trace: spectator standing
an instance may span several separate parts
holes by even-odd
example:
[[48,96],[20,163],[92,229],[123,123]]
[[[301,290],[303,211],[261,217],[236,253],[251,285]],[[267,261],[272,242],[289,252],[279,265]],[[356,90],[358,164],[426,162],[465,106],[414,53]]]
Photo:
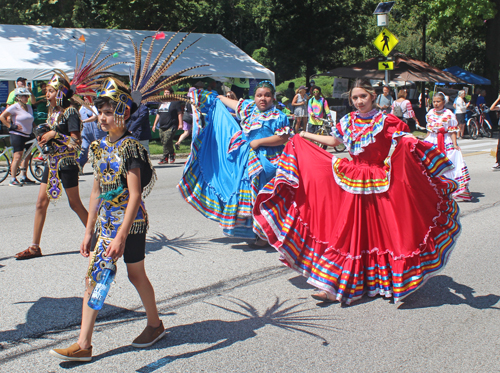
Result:
[[[499,139],[497,144],[496,155],[496,163],[492,166],[492,170],[495,171],[500,171],[500,130],[499,132]],[[500,110],[500,93],[499,91],[499,95],[495,102],[492,104],[490,109],[491,111],[495,111],[498,113]]]
[[297,91],[296,95],[294,97],[292,102],[293,112],[296,119],[295,124],[295,133],[299,132],[300,128],[306,128],[307,118],[307,103],[306,86],[300,86]]
[[378,96],[376,100],[376,106],[387,114],[390,112],[390,109],[394,101],[393,97],[390,94],[390,89],[388,86],[384,86],[383,89],[383,93],[379,95]]
[[481,89],[478,87],[476,87],[474,91],[474,94],[471,95],[470,105],[473,106],[477,106],[477,100],[481,92]]
[[[19,181],[16,178],[19,164],[23,153],[25,149],[29,148],[30,144],[26,144],[31,138],[34,118],[32,108],[28,103],[28,100],[31,95],[27,88],[15,88],[15,103],[8,107],[0,116],[1,122],[9,129],[11,145],[13,146],[13,158],[10,171],[12,176],[9,186],[22,186],[26,183],[34,184],[35,182],[27,178],[26,171],[31,156],[26,157],[20,169],[22,177]],[[9,115],[11,120],[6,119]]]
[[[238,99],[236,95],[233,91],[228,91],[225,96],[228,98],[232,99],[230,100],[235,100],[237,101]],[[227,109],[231,114],[232,116],[236,118],[236,111],[229,107],[227,107]]]
[[419,122],[415,115],[410,101],[406,99],[407,95],[406,90],[400,90],[398,93],[398,99],[393,102],[392,107],[392,114],[402,120],[406,123],[408,123],[409,119],[414,119],[417,129],[426,129],[419,125]]
[[485,98],[486,94],[486,90],[481,90],[477,98],[476,102],[476,106],[480,107],[480,106],[485,104],[486,103]]
[[149,154],[149,142],[152,137],[150,124],[149,117],[149,110],[147,106],[143,104],[140,104],[137,109],[137,110],[132,113],[130,118],[127,124],[127,128],[130,133],[143,145]]
[[[184,132],[181,135],[175,145],[176,150],[179,150],[181,142],[189,136],[190,136],[192,132],[193,120],[193,115],[192,106],[190,103],[186,103],[182,106],[184,106],[182,118],[182,127]],[[236,96],[233,91],[228,91],[226,97],[232,96],[237,100]],[[195,89],[197,88],[192,88]]]
[[[295,86],[294,82],[290,82],[288,85],[288,87],[285,91],[284,93],[286,98],[287,98],[289,103],[286,105],[289,109],[293,109],[293,106],[292,108],[291,103],[295,95]],[[281,101],[284,103],[285,103],[283,100]],[[293,113],[293,110],[292,111]]]
[[[18,77],[16,81],[16,88],[26,88],[27,90],[26,82],[27,79],[23,77]],[[14,89],[13,91],[11,91],[9,95],[6,103],[9,105],[13,105],[15,102],[15,98],[16,94]],[[30,96],[27,103],[29,105],[31,105],[33,100],[35,102],[35,98],[31,91],[31,89],[28,89],[29,93],[30,91]]]
[[316,88],[317,87],[315,83],[315,80],[310,80],[310,87],[308,91],[307,90],[308,96],[308,97],[312,97],[313,96],[313,92],[314,88]]
[[[182,122],[183,113],[181,103],[180,101],[173,101],[162,103],[158,109],[158,113],[155,120],[152,130],[155,131],[158,125],[160,132],[160,137],[163,147],[163,157],[159,164],[175,163],[175,151],[173,143],[173,138],[177,130],[182,128]],[[163,94],[167,95],[171,95],[174,93],[172,88],[168,87]]]
[[308,102],[308,119],[307,132],[311,133],[316,134],[321,127],[323,123],[320,119],[325,119],[330,113],[327,101],[324,97],[321,96],[321,90],[319,86],[315,86],[313,92],[312,90],[313,97],[310,98]]
[[[45,82],[41,82],[39,85],[40,91],[40,95],[35,97],[35,99],[33,103],[33,107],[36,111],[36,117],[42,119],[43,117],[43,119],[47,118],[48,109],[46,95],[46,91],[47,87]],[[45,113],[42,116],[41,113]]]
[[466,113],[468,105],[468,104],[465,103],[465,92],[464,90],[460,90],[454,104],[453,105],[455,109],[455,115],[458,123],[459,131],[458,139],[462,139],[464,135],[465,126],[466,122]]
[[427,88],[425,88],[424,93],[422,93],[420,94],[418,99],[419,103],[419,108],[424,108],[426,112],[428,112],[430,108],[429,93],[429,89]]
[[[83,127],[81,134],[82,140],[81,149],[80,154],[77,160],[80,167],[80,175],[83,174],[84,167],[88,160],[88,156],[89,148],[92,142],[101,139],[106,136],[107,133],[101,129],[97,122],[97,110],[93,105],[91,109],[81,105],[79,112]],[[90,105],[92,104],[89,99],[85,97],[85,101]]]

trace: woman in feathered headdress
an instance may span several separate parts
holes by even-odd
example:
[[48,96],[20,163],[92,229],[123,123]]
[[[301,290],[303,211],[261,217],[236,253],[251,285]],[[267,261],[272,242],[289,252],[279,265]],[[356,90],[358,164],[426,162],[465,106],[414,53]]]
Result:
[[159,318],[155,300],[154,290],[146,274],[144,263],[148,217],[143,200],[150,192],[157,177],[145,148],[127,129],[131,116],[141,104],[188,99],[171,94],[166,96],[160,94],[168,86],[194,76],[180,77],[180,74],[197,67],[187,69],[167,77],[162,76],[181,53],[171,58],[187,35],[160,64],[161,56],[168,43],[150,65],[154,37],[142,69],[141,56],[142,42],[138,50],[135,44],[135,66],[134,73],[130,78],[130,91],[123,82],[116,78],[107,78],[98,92],[94,103],[98,111],[98,120],[103,130],[109,133],[103,140],[93,142],[90,149],[90,159],[93,166],[95,177],[89,206],[90,212],[87,223],[85,236],[80,248],[82,255],[91,259],[87,274],[88,285],[84,295],[81,331],[77,342],[68,348],[51,350],[52,355],[63,360],[76,361],[90,361],[92,357],[92,348],[91,343],[93,328],[98,312],[87,304],[95,284],[99,281],[103,269],[109,261],[114,262],[123,256],[127,267],[128,277],[138,291],[147,315],[147,325],[143,332],[132,342],[132,346],[142,348],[149,347],[164,336],[165,330],[162,322]]
[[48,158],[45,167],[36,204],[32,244],[25,250],[15,255],[17,260],[28,259],[41,256],[40,242],[48,206],[51,201],[56,202],[60,197],[64,187],[71,209],[75,211],[84,225],[87,221],[88,213],[81,201],[79,193],[78,182],[79,167],[77,161],[77,154],[81,141],[81,120],[74,103],[85,104],[77,95],[95,95],[94,89],[99,87],[103,77],[109,75],[105,71],[116,64],[105,66],[105,62],[111,55],[105,57],[98,61],[99,56],[105,45],[102,45],[85,64],[85,56],[76,67],[72,81],[62,70],[56,70],[47,87],[46,96],[49,107],[47,124],[38,126],[34,131],[40,144]]

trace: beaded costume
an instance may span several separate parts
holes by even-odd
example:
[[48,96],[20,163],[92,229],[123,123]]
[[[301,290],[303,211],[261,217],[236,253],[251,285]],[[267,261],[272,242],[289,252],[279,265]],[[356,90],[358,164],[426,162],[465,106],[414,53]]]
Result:
[[[115,237],[123,222],[129,199],[126,177],[128,170],[128,163],[135,160],[141,164],[141,176],[142,198],[146,197],[150,192],[156,179],[156,174],[150,160],[146,149],[128,131],[125,136],[115,142],[110,142],[108,137],[102,139],[91,144],[89,158],[94,170],[94,176],[99,182],[101,192],[95,229],[97,240],[92,261],[87,272],[87,276],[92,284],[99,280],[101,272],[110,258],[105,256],[105,251]],[[163,95],[165,89],[180,82],[201,75],[179,76],[187,71],[201,66],[196,66],[182,70],[167,77],[163,76],[171,65],[192,43],[175,56],[172,56],[190,34],[186,34],[162,62],[161,57],[167,46],[177,34],[176,32],[167,42],[155,59],[151,61],[153,45],[156,40],[153,36],[144,64],[142,64],[142,46],[146,38],[144,38],[138,47],[132,42],[135,53],[135,63],[133,73],[130,77],[130,94],[127,85],[115,78],[106,78],[97,94],[98,98],[105,98],[115,102],[114,118],[115,124],[119,127],[125,126],[125,115],[128,108],[132,114],[142,104],[180,100],[190,102],[191,100],[175,94]],[[148,226],[148,218],[142,199],[140,206],[129,233],[134,234],[146,233]]]
[[[48,84],[57,92],[56,99],[56,106],[62,111],[53,111],[53,108],[50,109],[47,124],[50,129],[56,131],[56,135],[54,139],[50,141],[53,151],[48,158],[48,162],[49,173],[47,185],[47,194],[50,200],[55,201],[59,199],[62,193],[62,187],[59,175],[59,171],[61,167],[74,166],[79,169],[79,165],[77,161],[77,153],[79,146],[71,136],[69,132],[77,132],[75,127],[68,131],[68,123],[71,117],[78,118],[79,124],[78,132],[82,131],[82,125],[78,110],[71,106],[61,109],[65,100],[71,99],[81,105],[88,106],[78,95],[95,96],[95,89],[99,88],[102,81],[105,77],[110,75],[106,70],[123,62],[114,63],[106,66],[106,61],[111,57],[113,53],[99,59],[101,53],[107,44],[103,43],[92,55],[86,63],[85,60],[85,54],[79,62],[78,57],[72,80],[64,71],[57,69],[54,70],[54,74]],[[65,124],[66,130],[61,130],[62,124]]]
[[[127,162],[133,159],[140,160],[143,166],[141,170],[142,199],[148,196],[156,180],[156,173],[151,163],[146,150],[134,137],[128,135],[113,143],[109,141],[107,137],[91,143],[89,160],[93,167],[95,179],[99,181],[101,192],[95,229],[97,240],[93,258],[87,274],[92,283],[99,280],[101,271],[109,260],[104,254],[109,244],[115,237],[123,222],[129,199],[129,192],[126,184]],[[142,200],[139,209],[129,232],[131,234],[146,233],[148,228],[148,218],[144,203]]]
[[47,165],[49,169],[49,173],[46,192],[50,200],[55,201],[59,199],[62,193],[62,187],[59,175],[59,171],[61,167],[70,166],[74,166],[79,167],[77,160],[76,162],[78,146],[71,137],[60,132],[58,125],[64,121],[67,122],[71,116],[77,116],[80,123],[80,130],[81,128],[81,121],[77,110],[73,107],[69,107],[63,111],[59,111],[51,113],[48,119],[48,125],[50,129],[56,131],[56,136],[50,143],[50,145],[53,150],[49,155]]

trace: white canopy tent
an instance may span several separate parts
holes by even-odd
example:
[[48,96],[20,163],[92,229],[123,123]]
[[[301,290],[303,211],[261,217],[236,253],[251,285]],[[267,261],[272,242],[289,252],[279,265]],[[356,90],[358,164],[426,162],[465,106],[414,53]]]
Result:
[[[31,80],[35,79],[42,80],[50,79],[51,72],[55,67],[71,74],[75,66],[77,54],[80,60],[86,50],[88,58],[104,41],[109,40],[101,56],[111,53],[118,53],[118,57],[109,59],[109,62],[132,62],[135,56],[130,38],[138,45],[144,37],[155,35],[157,32],[147,31],[104,29],[86,29],[56,28],[44,26],[0,25],[0,80],[15,80],[21,76]],[[178,49],[178,52],[199,38],[200,40],[184,52],[168,71],[169,75],[191,66],[207,64],[208,65],[188,72],[187,74],[198,74],[209,75],[213,78],[249,78],[275,80],[274,73],[254,60],[239,48],[219,34],[199,34],[192,33]],[[174,33],[164,31],[165,39],[155,40],[153,51],[154,58],[166,42]],[[128,75],[131,64],[114,66],[110,71],[122,75]],[[179,33],[165,50],[164,57],[173,49],[186,33]],[[143,61],[151,42],[149,37],[143,44]],[[79,40],[83,34],[86,43]]]

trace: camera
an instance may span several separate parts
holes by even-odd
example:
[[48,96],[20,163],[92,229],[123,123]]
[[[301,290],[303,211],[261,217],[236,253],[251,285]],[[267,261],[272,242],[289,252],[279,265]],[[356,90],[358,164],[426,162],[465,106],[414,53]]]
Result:
[[[33,132],[37,139],[38,138],[42,136],[46,133],[52,130],[50,128],[46,123],[39,125],[33,129]],[[52,140],[51,140],[42,147],[42,153],[45,154],[53,154],[55,150],[54,146],[51,144]]]

